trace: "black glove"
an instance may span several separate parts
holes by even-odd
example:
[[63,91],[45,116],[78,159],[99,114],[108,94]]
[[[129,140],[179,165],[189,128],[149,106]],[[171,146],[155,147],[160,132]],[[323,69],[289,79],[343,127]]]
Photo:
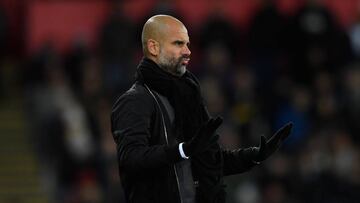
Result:
[[183,148],[185,155],[189,157],[202,152],[209,148],[212,145],[217,142],[217,141],[219,137],[215,132],[220,125],[222,124],[223,120],[221,117],[217,117],[216,119],[212,118],[207,121],[204,125],[202,125],[195,135],[190,141],[186,142],[183,144]]
[[264,136],[261,136],[260,144],[259,147],[255,147],[256,155],[253,160],[259,162],[265,160],[273,154],[281,145],[286,138],[290,135],[293,124],[292,125],[292,122],[289,123],[288,123],[277,131],[272,137],[267,140]]

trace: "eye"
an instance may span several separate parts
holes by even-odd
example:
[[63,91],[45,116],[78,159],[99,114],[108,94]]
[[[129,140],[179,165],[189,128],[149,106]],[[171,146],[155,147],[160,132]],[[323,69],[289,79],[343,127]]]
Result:
[[184,42],[182,41],[175,41],[174,44],[178,46],[180,46],[184,45]]

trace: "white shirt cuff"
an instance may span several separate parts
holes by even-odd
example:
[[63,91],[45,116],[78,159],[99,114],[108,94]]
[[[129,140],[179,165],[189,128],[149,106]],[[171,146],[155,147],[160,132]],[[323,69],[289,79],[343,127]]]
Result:
[[189,159],[190,158],[186,156],[183,150],[183,144],[185,143],[180,143],[179,146],[179,150],[181,157],[185,159]]

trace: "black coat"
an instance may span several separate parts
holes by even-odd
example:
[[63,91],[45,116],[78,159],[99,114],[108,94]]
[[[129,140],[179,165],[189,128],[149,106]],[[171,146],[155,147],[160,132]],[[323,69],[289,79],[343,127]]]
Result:
[[[142,84],[136,82],[131,88],[116,101],[113,107],[111,117],[111,128],[117,147],[120,177],[127,202],[152,202],[156,203],[165,202],[169,202],[173,203],[180,202],[178,187],[174,168],[174,164],[182,159],[178,150],[178,145],[175,140],[170,140],[169,145],[166,144],[161,114],[155,100]],[[216,156],[216,162],[222,164],[223,171],[223,175],[230,175],[244,172],[250,169],[255,165],[250,158],[251,148],[246,149],[240,149],[235,151],[219,150],[219,156]],[[225,202],[224,198],[217,198],[212,202]],[[169,119],[165,117],[165,122],[168,129],[171,129],[169,123]],[[167,112],[161,104],[162,112]],[[169,137],[172,137],[171,131],[168,131]],[[210,196],[214,194],[207,194]]]

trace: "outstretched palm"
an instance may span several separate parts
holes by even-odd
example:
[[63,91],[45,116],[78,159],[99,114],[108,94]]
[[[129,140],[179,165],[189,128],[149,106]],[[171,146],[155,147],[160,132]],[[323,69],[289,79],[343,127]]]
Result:
[[258,153],[255,159],[255,161],[262,161],[266,159],[274,153],[281,145],[286,138],[290,135],[293,124],[291,123],[292,122],[288,123],[277,131],[272,137],[267,140],[266,139],[264,136],[261,136],[260,144],[258,148]]

